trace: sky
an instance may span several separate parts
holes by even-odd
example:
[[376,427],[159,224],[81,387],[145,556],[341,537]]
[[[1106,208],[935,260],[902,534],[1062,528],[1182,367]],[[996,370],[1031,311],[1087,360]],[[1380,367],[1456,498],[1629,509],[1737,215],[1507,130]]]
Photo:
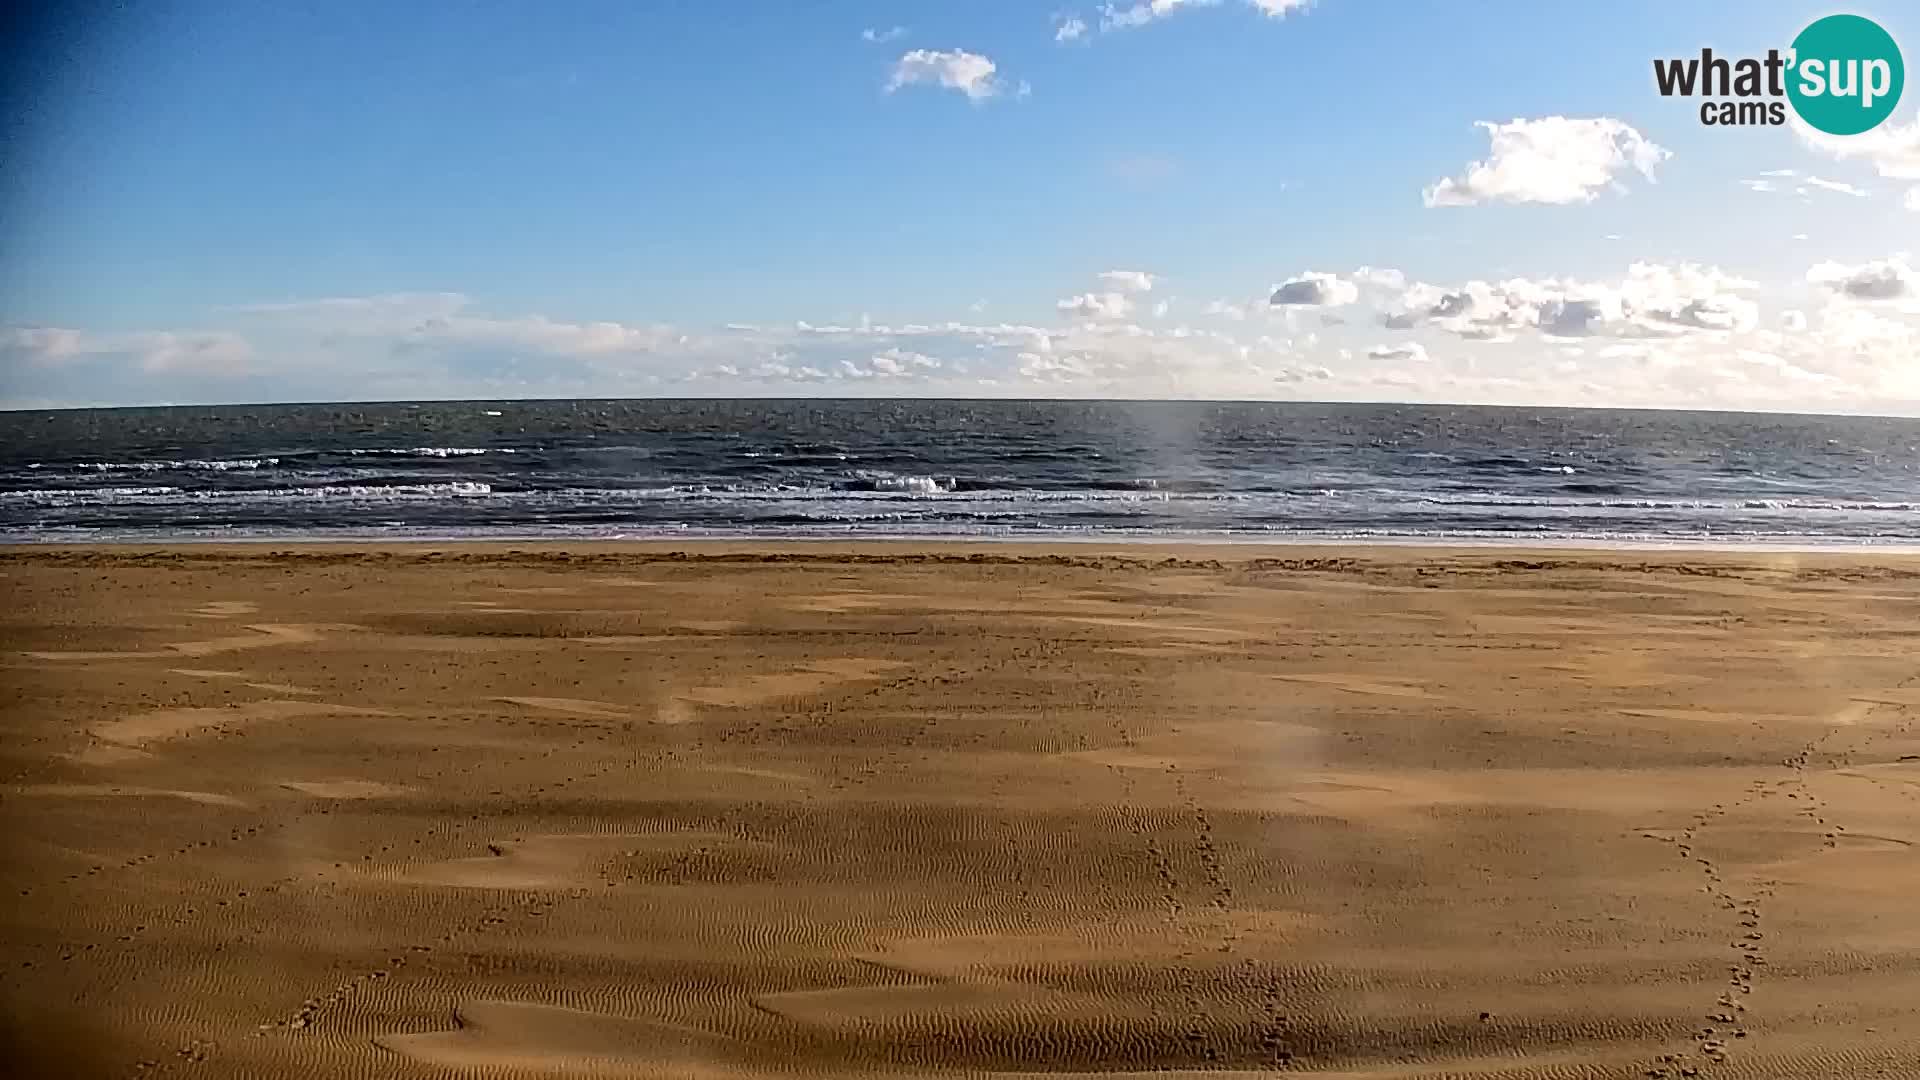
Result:
[[1920,8],[1885,1],[1843,9],[1804,3],[1433,4],[1376,0],[1225,0],[639,3],[175,3],[80,6],[14,34],[0,172],[0,407],[467,398],[706,396],[1098,397],[1455,402],[1920,414],[1920,88],[1877,130],[1845,140],[1797,125],[1706,127],[1693,101],[1656,93],[1654,58],[1762,55],[1836,9],[1873,17],[1920,58]]

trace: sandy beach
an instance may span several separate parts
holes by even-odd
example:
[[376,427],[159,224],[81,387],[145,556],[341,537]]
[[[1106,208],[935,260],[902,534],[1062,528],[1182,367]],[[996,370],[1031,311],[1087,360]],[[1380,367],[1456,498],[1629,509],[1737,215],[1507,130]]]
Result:
[[573,1076],[706,1078],[1072,1075],[1434,1077],[1855,1077],[1920,1074],[1920,556],[1831,554],[847,543],[843,544],[254,546],[0,549],[5,922],[0,977],[9,1076]]

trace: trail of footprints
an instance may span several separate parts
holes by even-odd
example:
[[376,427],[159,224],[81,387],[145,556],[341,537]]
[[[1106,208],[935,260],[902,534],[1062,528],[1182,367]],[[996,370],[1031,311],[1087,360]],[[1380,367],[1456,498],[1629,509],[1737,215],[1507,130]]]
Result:
[[1777,798],[1792,805],[1790,812],[1821,831],[1821,850],[1835,850],[1846,827],[1828,821],[1828,807],[1807,782],[1817,756],[1825,755],[1824,771],[1850,764],[1850,755],[1891,734],[1908,732],[1911,720],[1887,729],[1871,732],[1852,752],[1828,748],[1830,743],[1847,728],[1833,727],[1783,762],[1792,774],[1777,781],[1754,780],[1743,796],[1730,805],[1717,804],[1697,815],[1677,837],[1646,834],[1674,845],[1679,856],[1699,866],[1706,882],[1702,889],[1722,908],[1734,912],[1738,937],[1730,945],[1736,953],[1726,988],[1705,1018],[1711,1023],[1692,1035],[1692,1052],[1660,1056],[1644,1075],[1655,1080],[1704,1077],[1706,1066],[1727,1064],[1731,1042],[1750,1038],[1745,1019],[1757,974],[1767,966],[1760,907],[1778,889],[1778,880],[1762,879],[1748,896],[1736,896],[1714,860],[1697,851],[1701,833],[1732,813],[1754,803]]
[[[59,943],[59,961],[64,964],[85,960],[98,960],[114,951],[108,945],[132,946],[160,926],[185,926],[201,918],[229,915],[246,902],[275,895],[297,884],[306,874],[291,874],[246,887],[229,887],[211,896],[148,911],[106,942]],[[335,808],[325,799],[306,799],[289,810],[286,815],[231,828],[223,839],[201,840],[172,848],[129,857],[119,862],[92,867],[86,875],[68,875],[67,883],[112,870],[127,871],[141,870],[159,861],[215,852],[242,843],[260,841],[294,832],[310,818],[330,816]],[[388,853],[400,845],[396,842],[362,855],[362,861],[371,861],[376,854]],[[420,779],[430,781],[444,775],[450,768],[423,771]],[[438,831],[431,826],[411,842],[417,846]],[[244,944],[244,937],[235,937],[231,944]],[[22,968],[31,969],[31,961],[22,963]],[[449,829],[464,827],[458,822]]]
[[[395,950],[384,962],[359,972],[326,992],[306,999],[294,1012],[261,1024],[250,1035],[255,1038],[274,1030],[297,1031],[311,1026],[324,1013],[366,987],[389,978],[406,966],[409,958],[430,952],[468,935],[486,932],[507,924],[510,916],[541,917],[563,898],[579,898],[591,890],[575,889],[559,893],[530,893],[517,902],[488,907],[476,921],[452,929],[431,944],[414,943]],[[196,1036],[175,1049],[173,1056],[143,1059],[134,1064],[129,1074],[147,1079],[176,1067],[201,1063],[213,1055],[219,1044]],[[270,896],[295,886],[307,877],[321,877],[330,872],[324,869],[305,874],[287,875],[255,888],[239,890],[208,905],[186,905],[176,923],[252,898]],[[358,860],[336,860],[332,869],[343,869],[353,861],[369,863],[407,847],[420,846],[437,835],[462,833],[484,821],[477,813],[467,821],[427,827],[404,843],[397,839],[362,852]],[[597,780],[621,765],[610,758],[577,774],[525,789],[536,796],[570,783]],[[503,761],[515,767],[552,758],[560,749],[551,747]],[[584,725],[521,718],[507,723],[546,727],[578,728]],[[151,918],[117,939],[123,943],[132,942],[158,922]],[[420,774],[423,781],[433,781],[455,770],[450,766]],[[302,812],[318,815],[332,814],[332,806],[324,805]],[[506,795],[505,789],[491,789],[492,796]],[[332,883],[319,886],[331,891]]]

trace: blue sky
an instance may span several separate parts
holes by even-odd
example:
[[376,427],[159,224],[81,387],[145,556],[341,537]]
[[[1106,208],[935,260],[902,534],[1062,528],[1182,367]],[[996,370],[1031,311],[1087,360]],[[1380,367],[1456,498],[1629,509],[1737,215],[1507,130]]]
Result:
[[[155,5],[44,28],[11,92],[28,106],[9,138],[0,197],[0,401],[18,406],[334,398],[695,394],[927,394],[1357,398],[1920,411],[1913,250],[1920,239],[1920,90],[1906,96],[1889,127],[1845,145],[1782,127],[1715,129],[1652,89],[1653,57],[1764,53],[1833,8],[1818,4],[1439,5],[1331,0],[969,3]],[[1481,161],[1494,179],[1453,206],[1422,193]],[[1920,42],[1920,12],[1888,3],[1858,8],[1905,42]],[[1279,306],[1268,299],[1308,274],[1335,283]],[[1504,160],[1484,124],[1516,125]]]

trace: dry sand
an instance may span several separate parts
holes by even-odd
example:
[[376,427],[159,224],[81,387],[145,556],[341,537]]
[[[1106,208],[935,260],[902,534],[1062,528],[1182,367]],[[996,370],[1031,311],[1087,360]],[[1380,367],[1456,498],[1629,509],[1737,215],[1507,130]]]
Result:
[[474,546],[22,550],[0,552],[5,917],[1,979],[7,1076],[580,1076],[697,1078],[1312,1073],[1353,1077],[1920,1076],[1920,559],[1879,557],[1479,551],[825,546],[696,550]]

